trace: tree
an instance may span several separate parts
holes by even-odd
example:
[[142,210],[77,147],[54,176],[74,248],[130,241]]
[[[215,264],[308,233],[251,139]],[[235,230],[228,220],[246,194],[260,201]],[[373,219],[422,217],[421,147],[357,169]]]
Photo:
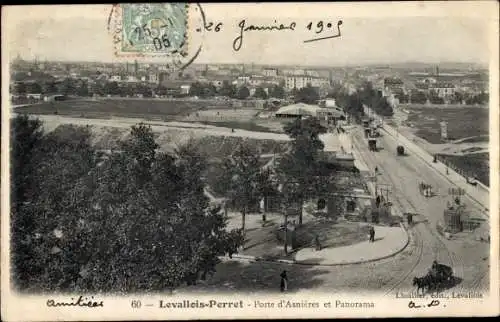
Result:
[[285,97],[285,91],[283,86],[275,85],[274,85],[269,94],[269,97],[277,98],[281,99]]
[[[43,290],[56,290],[62,288],[71,288],[78,278],[78,256],[85,248],[85,241],[79,240],[76,231],[81,214],[89,210],[88,197],[88,190],[82,189],[81,180],[94,166],[94,155],[89,143],[89,133],[85,128],[76,128],[72,126],[63,126],[44,136],[32,155],[31,161],[33,165],[29,191],[26,195],[26,201],[16,210],[12,212],[12,238],[13,262],[16,284],[22,288],[34,287]],[[78,250],[70,248],[73,243],[84,243]]]
[[328,98],[332,98],[339,99],[337,98],[346,94],[345,91],[344,87],[339,83],[334,83],[332,87],[328,92],[327,96]]
[[410,95],[410,99],[411,103],[420,104],[424,104],[427,102],[427,98],[424,92],[422,91],[416,90],[418,91],[412,91]]
[[201,97],[203,94],[203,85],[199,82],[195,82],[191,84],[189,91],[189,96],[196,96]]
[[268,208],[269,199],[274,198],[279,198],[279,189],[278,184],[273,178],[271,173],[271,169],[269,167],[266,169],[262,169],[259,174],[257,180],[258,184],[259,196],[263,199],[264,203],[264,211],[262,217],[263,224],[266,221],[266,215]]
[[226,186],[226,195],[228,196],[235,208],[239,210],[242,215],[242,231],[245,231],[246,214],[257,205],[260,196],[259,183],[260,170],[259,159],[259,154],[257,150],[246,144],[240,144],[229,157],[225,158],[222,165],[223,171],[223,176],[219,179],[224,182],[218,186]]
[[[320,134],[326,133],[326,128],[322,126],[317,118],[309,118],[307,119],[297,119],[284,127],[284,131],[292,139],[290,152],[284,154],[279,163],[278,171],[282,182],[286,182],[290,200],[298,200],[301,206],[305,199],[316,193],[319,186],[317,181],[322,170],[321,159],[321,152],[324,148],[324,144],[319,137]],[[299,224],[302,225],[302,207],[300,207]]]
[[463,104],[461,103],[465,100],[465,96],[464,93],[460,92],[461,91],[456,91],[451,99],[452,103],[457,104]]
[[37,82],[33,83],[27,84],[27,93],[42,93],[42,86]]
[[66,78],[62,83],[62,89],[60,92],[64,95],[72,95],[76,94],[77,88],[77,87],[74,81],[70,78]]
[[104,93],[108,95],[120,95],[120,89],[117,82],[111,81],[113,82],[107,82],[104,86]]
[[265,99],[267,99],[268,96],[265,90],[261,87],[257,87],[255,92],[253,96],[256,98]]
[[[158,95],[163,96],[167,95],[167,88],[164,86],[160,84],[155,90],[155,93]],[[191,86],[190,88],[189,95],[196,96],[191,94]]]
[[25,83],[23,82],[19,82],[15,84],[13,92],[18,95],[25,95],[26,93],[27,88]]
[[19,115],[11,120],[11,153],[10,157],[11,161],[11,205],[15,212],[27,199],[27,194],[30,188],[33,177],[34,165],[32,161],[33,156],[41,141],[43,134],[42,122],[36,118],[32,118],[27,115]]
[[245,99],[250,96],[250,92],[248,88],[245,86],[241,86],[243,87],[240,87],[237,94],[237,98],[241,100]]
[[58,92],[58,89],[55,83],[56,82],[51,81],[49,82],[47,82],[43,83],[42,89],[42,93],[46,94],[50,94]]
[[130,167],[135,170],[132,174],[136,175],[135,180],[141,185],[151,181],[151,168],[156,154],[156,150],[159,146],[155,141],[154,133],[152,131],[151,127],[141,123],[137,125],[132,126],[130,139],[123,143],[122,145],[124,153],[127,155],[128,159],[132,160]]
[[174,288],[184,283],[192,284],[214,271],[220,255],[233,253],[243,241],[241,230],[226,231],[227,219],[219,207],[210,205],[203,192],[203,183],[200,178],[207,160],[191,146],[182,146],[172,155],[156,151],[158,146],[150,128],[140,124],[133,128],[123,147],[123,151],[110,153],[98,160],[90,144],[88,128],[64,127],[47,136],[35,159],[37,167],[35,191],[18,216],[12,216],[15,229],[13,236],[13,262],[16,284],[20,288],[47,291],[108,292],[161,291]]
[[231,84],[227,81],[223,81],[223,83],[220,89],[219,90],[219,95],[224,96],[230,97],[231,98],[235,98],[238,91],[235,85]]
[[313,88],[309,83],[308,86],[301,88],[297,93],[295,99],[296,102],[300,102],[308,104],[316,104],[319,99],[320,99],[319,94],[315,88]]
[[76,95],[81,97],[85,97],[89,96],[88,83],[89,82],[83,81],[79,84],[79,85],[76,90]]
[[372,107],[377,114],[385,116],[392,116],[393,114],[393,109],[391,105],[388,102],[386,97],[379,97],[375,96],[374,103]]

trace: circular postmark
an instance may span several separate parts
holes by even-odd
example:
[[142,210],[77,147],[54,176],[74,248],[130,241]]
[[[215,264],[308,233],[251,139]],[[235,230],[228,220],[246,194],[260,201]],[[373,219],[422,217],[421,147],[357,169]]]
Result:
[[199,4],[171,3],[152,3],[148,4],[133,3],[129,4],[116,4],[111,7],[108,19],[108,27],[113,45],[115,58],[128,58],[143,59],[165,63],[169,69],[182,70],[195,61],[201,51],[204,35],[204,18],[202,9]]

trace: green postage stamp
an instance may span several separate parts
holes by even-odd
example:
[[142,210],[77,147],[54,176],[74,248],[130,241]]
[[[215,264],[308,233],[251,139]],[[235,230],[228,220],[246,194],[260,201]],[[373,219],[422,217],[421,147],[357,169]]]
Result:
[[187,39],[188,5],[184,3],[126,3],[120,5],[116,11],[117,15],[115,22],[115,53],[120,56],[124,55],[129,56],[161,56],[167,54],[181,54],[187,52]]

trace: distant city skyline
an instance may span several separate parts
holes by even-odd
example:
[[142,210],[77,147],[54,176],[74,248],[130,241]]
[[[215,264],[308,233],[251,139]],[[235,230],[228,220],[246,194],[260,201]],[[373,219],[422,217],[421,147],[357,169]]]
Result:
[[[316,21],[323,18],[310,19],[298,18],[276,19],[285,24],[294,21],[299,26],[295,32],[246,32],[242,50],[235,52],[232,47],[232,42],[238,35],[238,22],[247,18],[247,24],[263,25],[272,24],[275,19],[248,17],[240,10],[229,16],[227,12],[219,17],[226,27],[219,33],[205,34],[202,51],[195,64],[237,64],[323,66],[354,66],[378,64],[385,65],[411,63],[437,64],[444,63],[461,63],[487,65],[490,59],[490,42],[488,37],[489,27],[486,19],[468,18],[439,17],[363,18],[334,16],[329,21],[343,20],[342,37],[306,44],[301,42],[315,34],[305,28],[308,21]],[[18,55],[24,60],[74,61],[97,62],[124,62],[124,59],[114,59],[111,38],[107,28],[107,20],[110,6],[73,6],[70,11],[67,6],[42,6],[30,15],[21,15],[22,8],[14,7],[8,17],[9,21],[8,48],[12,60]],[[202,4],[207,16],[214,20],[227,4]],[[40,20],[43,10],[49,10],[51,18]],[[140,62],[161,63],[161,59],[140,59]],[[75,10],[81,13],[77,23],[74,19]]]

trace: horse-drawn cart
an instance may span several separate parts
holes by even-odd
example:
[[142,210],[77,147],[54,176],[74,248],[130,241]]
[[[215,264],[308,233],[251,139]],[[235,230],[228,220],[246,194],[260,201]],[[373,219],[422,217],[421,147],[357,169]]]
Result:
[[422,195],[426,197],[432,197],[434,193],[433,194],[433,190],[432,185],[424,183],[425,182],[420,182],[419,185],[419,190]]
[[420,278],[416,276],[413,280],[413,285],[417,287],[417,293],[421,288],[425,294],[425,289],[429,290],[433,289],[434,290],[440,289],[444,285],[451,282],[453,278],[453,272],[452,268],[446,265],[440,264],[434,261],[431,267],[426,276]]

